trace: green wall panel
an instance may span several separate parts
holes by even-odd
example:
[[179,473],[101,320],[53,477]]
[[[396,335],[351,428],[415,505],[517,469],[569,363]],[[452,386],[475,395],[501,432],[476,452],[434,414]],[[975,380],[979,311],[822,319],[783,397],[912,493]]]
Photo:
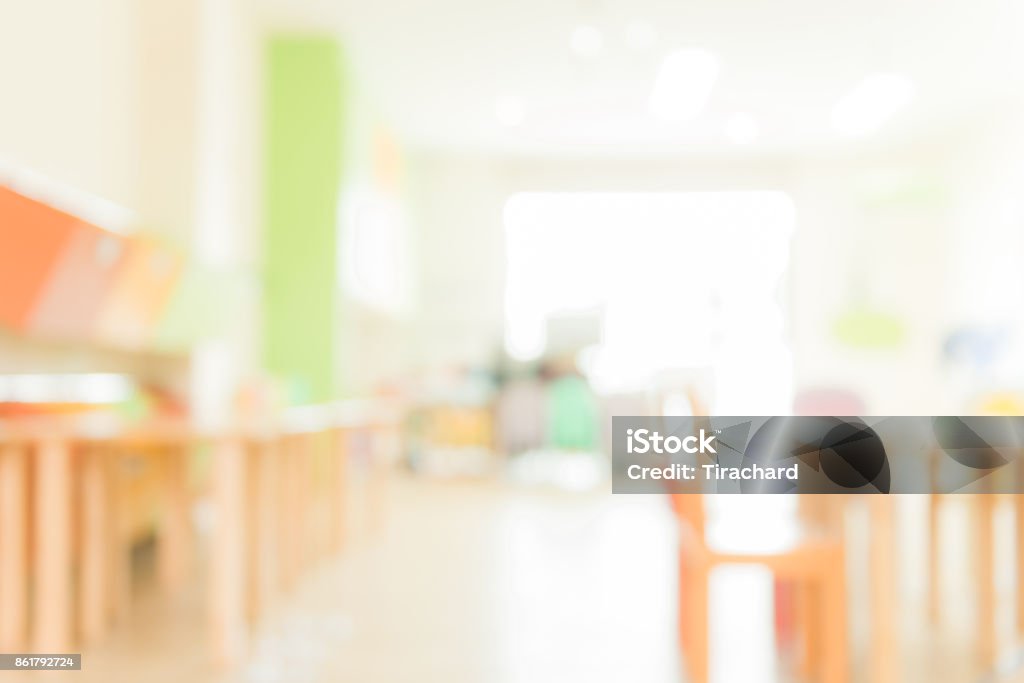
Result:
[[267,370],[286,381],[292,402],[324,401],[337,395],[335,366],[338,292],[336,219],[341,172],[344,86],[338,42],[326,37],[272,37],[267,44],[266,205],[264,304],[264,351]]

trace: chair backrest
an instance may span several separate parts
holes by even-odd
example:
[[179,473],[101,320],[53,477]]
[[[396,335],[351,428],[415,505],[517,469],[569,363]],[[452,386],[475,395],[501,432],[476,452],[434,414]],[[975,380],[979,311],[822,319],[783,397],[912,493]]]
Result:
[[672,508],[678,521],[686,533],[702,544],[705,542],[705,515],[703,495],[699,493],[671,493],[669,497]]
[[969,409],[971,414],[998,416],[1017,416],[1024,415],[1024,396],[1010,391],[984,393],[972,401]]
[[864,402],[856,393],[843,389],[817,388],[800,392],[795,398],[793,411],[794,415],[827,416],[854,416],[863,415],[867,409]]
[[825,535],[840,538],[845,537],[844,512],[847,508],[850,494],[799,494],[799,518],[806,531],[818,535]]

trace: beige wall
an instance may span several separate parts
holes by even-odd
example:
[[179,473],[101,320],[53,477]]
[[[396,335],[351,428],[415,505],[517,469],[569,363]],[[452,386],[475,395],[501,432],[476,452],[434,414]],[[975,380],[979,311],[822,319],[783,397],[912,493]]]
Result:
[[140,68],[137,6],[133,0],[83,0],[79,2],[42,0],[20,4],[3,13],[0,30],[0,157],[10,163],[32,168],[59,181],[128,206],[136,206],[139,195],[140,129]]
[[[242,0],[183,0],[151,2],[132,0],[39,0],[18,5],[17,11],[3,13],[0,29],[0,165],[29,170],[59,184],[119,204],[138,216],[138,229],[157,234],[188,250],[192,259],[202,265],[235,272],[241,293],[227,335],[212,345],[229,364],[214,390],[197,381],[192,394],[216,394],[222,402],[234,383],[253,372],[258,358],[258,285],[255,275],[260,253],[259,159],[261,31],[252,3]],[[54,345],[5,333],[0,336],[0,357],[6,371],[120,370],[169,375],[180,374],[181,362],[80,346]]]

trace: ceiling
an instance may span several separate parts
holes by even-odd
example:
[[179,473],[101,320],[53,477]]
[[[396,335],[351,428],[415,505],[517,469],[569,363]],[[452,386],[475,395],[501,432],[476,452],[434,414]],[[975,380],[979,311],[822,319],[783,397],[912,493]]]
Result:
[[[391,1],[262,0],[274,23],[300,25],[338,33],[343,39],[357,79],[381,113],[405,139],[416,144],[515,153],[583,153],[643,156],[685,150],[726,154],[829,149],[852,144],[834,131],[830,118],[836,102],[866,77],[880,73],[902,74],[913,84],[914,99],[871,136],[880,143],[899,138],[940,134],[1015,103],[1024,82],[1024,4],[1010,0],[846,0],[827,2],[816,0],[648,0],[483,2],[471,0]],[[663,58],[675,48],[705,48],[718,58],[719,72],[706,107],[697,118],[684,122],[664,122],[652,117],[647,104]],[[596,28],[602,43],[600,53],[588,57],[573,52],[572,34],[580,25]],[[738,145],[729,128],[738,113],[757,130]]]

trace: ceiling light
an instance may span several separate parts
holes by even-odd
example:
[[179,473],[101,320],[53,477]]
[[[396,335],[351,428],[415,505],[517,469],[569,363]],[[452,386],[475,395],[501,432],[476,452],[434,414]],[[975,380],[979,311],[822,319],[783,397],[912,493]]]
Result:
[[693,119],[703,110],[709,99],[719,71],[718,59],[711,53],[702,49],[680,49],[672,52],[666,56],[657,75],[649,104],[652,114],[662,120],[679,122]]
[[905,76],[892,73],[870,75],[844,95],[836,104],[832,113],[832,125],[841,134],[848,137],[864,137],[878,130],[901,110],[907,107],[914,98],[915,90],[913,82]]
[[512,127],[520,125],[523,121],[525,117],[525,107],[521,98],[509,95],[505,95],[498,98],[495,103],[495,115],[499,123],[505,126]]
[[759,125],[757,119],[751,114],[744,112],[738,112],[731,115],[727,120],[725,126],[725,133],[731,143],[738,145],[744,145],[749,144],[755,141],[759,134]]
[[578,55],[585,58],[593,58],[598,56],[603,51],[604,41],[603,35],[599,29],[591,25],[580,25],[575,28],[572,33],[570,42],[572,50]]

